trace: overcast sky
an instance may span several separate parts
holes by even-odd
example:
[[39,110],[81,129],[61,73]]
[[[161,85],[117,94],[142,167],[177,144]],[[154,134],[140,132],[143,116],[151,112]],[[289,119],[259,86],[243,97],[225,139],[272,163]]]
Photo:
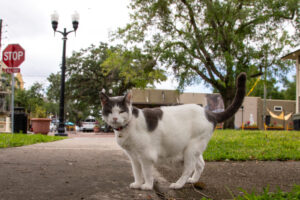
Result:
[[[82,48],[86,48],[92,44],[96,45],[100,42],[108,42],[109,32],[114,31],[119,27],[124,26],[129,20],[129,11],[127,7],[129,0],[33,0],[0,0],[0,18],[3,19],[2,44],[1,53],[8,44],[19,43],[25,49],[26,53],[25,61],[20,67],[25,83],[25,87],[28,88],[37,81],[47,86],[47,77],[52,73],[58,72],[62,57],[62,36],[58,33],[54,36],[51,24],[50,16],[55,10],[59,15],[59,19],[58,30],[63,30],[64,27],[68,30],[72,30],[71,16],[76,10],[80,15],[79,26],[76,36],[73,34],[68,34],[67,47],[67,56],[71,55],[72,51],[77,51]],[[164,89],[175,89],[177,85],[175,81],[170,80],[157,86],[157,88]],[[185,90],[191,92],[210,92],[210,90],[202,86],[193,86]]]

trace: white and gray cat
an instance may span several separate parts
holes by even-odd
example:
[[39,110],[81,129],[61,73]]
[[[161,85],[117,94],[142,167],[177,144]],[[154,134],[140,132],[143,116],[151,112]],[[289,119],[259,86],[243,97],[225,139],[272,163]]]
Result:
[[187,183],[194,183],[198,181],[204,168],[204,161],[202,155],[213,133],[216,124],[224,121],[236,113],[243,101],[245,95],[246,73],[241,73],[237,79],[237,91],[232,104],[223,112],[219,113],[214,113],[209,111],[198,105],[192,104],[155,108],[138,109],[132,105],[132,96],[130,92],[124,96],[112,97],[107,96],[102,92],[100,96],[102,105],[102,110],[103,118],[114,130],[117,142],[127,154],[130,159],[132,166],[134,178],[134,182],[130,184],[130,188],[149,190],[153,189],[153,177],[152,170],[155,163],[173,159],[184,161],[184,168],[181,176],[176,182],[171,184],[169,188],[176,189],[182,188]]

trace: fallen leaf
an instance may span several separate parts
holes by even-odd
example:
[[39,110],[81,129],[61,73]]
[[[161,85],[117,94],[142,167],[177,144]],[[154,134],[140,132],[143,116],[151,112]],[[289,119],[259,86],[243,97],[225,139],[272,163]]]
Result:
[[201,182],[197,182],[193,184],[195,188],[202,190],[203,189],[206,187],[205,183]]

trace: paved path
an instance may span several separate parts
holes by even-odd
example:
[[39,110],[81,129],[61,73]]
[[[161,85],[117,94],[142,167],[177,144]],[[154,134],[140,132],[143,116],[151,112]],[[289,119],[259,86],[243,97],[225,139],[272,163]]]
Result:
[[[167,189],[169,183],[156,172],[156,178],[155,191],[150,191],[146,192],[138,190],[131,190],[128,186],[133,180],[130,163],[127,157],[116,144],[113,136],[106,135],[100,136],[91,135],[81,136],[55,142],[39,144],[14,148],[0,149],[0,200],[42,200],[46,199],[53,200],[80,200],[89,199],[93,200],[120,199],[164,199],[161,194],[168,199],[201,199],[203,194],[216,199],[231,199],[228,189],[235,195],[241,193],[237,188],[241,187],[250,192],[253,188],[257,191],[261,191],[263,187],[270,185],[270,190],[275,190],[278,185],[285,191],[291,190],[293,184],[300,184],[300,162],[291,161],[289,162],[258,162],[254,161],[246,162],[207,162],[203,175],[200,180],[206,184],[205,190],[200,190],[201,194],[190,185],[185,186],[184,189],[175,192]],[[165,167],[159,167],[158,170],[168,181],[174,181],[180,176],[181,166],[171,166],[171,168]]]
[[83,138],[76,138],[68,139],[56,142],[39,144],[15,148],[0,149],[0,200],[27,200],[32,199],[37,200],[50,199],[48,200],[96,199],[102,200],[109,199],[157,199],[154,192],[145,192],[138,190],[132,190],[127,186],[133,181],[130,164],[127,158],[116,144],[113,137]]

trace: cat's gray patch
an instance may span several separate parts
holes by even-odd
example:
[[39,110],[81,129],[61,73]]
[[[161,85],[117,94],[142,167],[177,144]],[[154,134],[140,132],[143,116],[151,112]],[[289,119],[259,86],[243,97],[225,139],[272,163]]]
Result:
[[144,108],[143,111],[144,116],[146,121],[148,131],[154,131],[158,125],[158,121],[162,119],[163,113],[163,111],[159,108],[151,108],[153,109],[148,108]]
[[205,115],[208,121],[212,122],[214,126],[214,128],[217,124],[218,123],[216,119],[215,113],[212,112],[208,110],[205,110]]
[[137,118],[138,118],[139,112],[139,110],[135,107],[133,107],[132,112],[133,115]]
[[112,111],[112,109],[114,106],[118,106],[120,109],[120,110],[128,113],[129,111],[127,103],[125,102],[125,98],[122,96],[118,96],[120,97],[115,97],[107,98],[107,99],[103,105],[102,113],[104,116],[108,116]]
[[112,103],[108,101],[108,102],[105,103],[102,108],[102,115],[104,116],[108,116],[111,112],[112,114],[112,110],[113,104]]
[[123,97],[122,99],[122,97],[116,101],[115,100],[115,104],[121,109],[121,111],[127,112],[128,114],[129,110],[127,103],[125,102],[125,98]]

